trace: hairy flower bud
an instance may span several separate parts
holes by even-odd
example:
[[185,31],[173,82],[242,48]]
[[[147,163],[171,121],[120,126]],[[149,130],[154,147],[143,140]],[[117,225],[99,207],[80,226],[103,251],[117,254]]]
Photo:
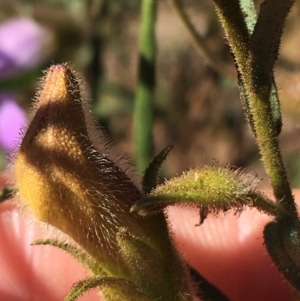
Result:
[[161,185],[151,191],[151,193],[136,203],[131,209],[131,211],[137,211],[142,215],[150,214],[161,210],[167,206],[184,203],[200,207],[200,224],[203,222],[209,212],[224,212],[231,209],[240,210],[245,206],[255,207],[265,212],[275,216],[284,216],[287,214],[282,208],[258,191],[257,186],[258,181],[256,177],[238,170],[234,171],[228,168],[224,168],[217,166],[205,166],[202,168],[188,171],[179,177],[175,177]]
[[[84,107],[80,92],[80,83],[71,70],[65,65],[57,65],[51,67],[48,71],[37,99],[36,112],[25,134],[16,159],[16,182],[20,197],[39,219],[56,227],[66,233],[83,248],[83,252],[58,241],[48,241],[50,245],[57,246],[69,252],[89,268],[95,277],[79,282],[71,291],[66,300],[75,300],[79,294],[94,287],[109,287],[105,294],[106,300],[117,300],[126,295],[126,300],[134,300],[137,291],[146,300],[184,300],[191,300],[192,296],[186,269],[175,251],[168,234],[165,218],[163,214],[145,218],[129,211],[133,204],[143,197],[141,192],[116,160],[111,157],[111,151],[101,139],[94,138],[96,129],[87,121],[89,112]],[[115,283],[115,287],[111,287],[111,283]]]
[[44,80],[42,91],[38,97],[36,111],[32,121],[26,132],[16,160],[16,174],[17,186],[21,198],[34,212],[39,219],[55,226],[70,236],[95,258],[111,268],[118,269],[118,253],[115,236],[120,227],[124,227],[139,237],[146,237],[147,232],[140,226],[146,222],[135,214],[128,214],[130,208],[134,202],[141,198],[141,193],[122,169],[105,154],[101,154],[90,138],[86,114],[80,93],[80,83],[71,70],[65,65],[55,65],[49,69]]

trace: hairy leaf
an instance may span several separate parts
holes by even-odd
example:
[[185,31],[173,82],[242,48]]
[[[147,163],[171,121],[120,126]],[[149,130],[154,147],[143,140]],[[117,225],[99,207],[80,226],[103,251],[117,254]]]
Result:
[[270,222],[265,226],[264,233],[264,239],[267,250],[270,256],[280,272],[284,275],[287,280],[298,290],[300,290],[300,267],[296,265],[292,258],[289,255],[283,240],[282,231],[288,224],[275,222]]
[[144,194],[149,194],[152,190],[156,188],[157,182],[158,173],[161,166],[161,165],[166,158],[172,148],[172,146],[167,146],[167,147],[163,149],[160,153],[153,158],[146,169],[144,173],[142,184]]

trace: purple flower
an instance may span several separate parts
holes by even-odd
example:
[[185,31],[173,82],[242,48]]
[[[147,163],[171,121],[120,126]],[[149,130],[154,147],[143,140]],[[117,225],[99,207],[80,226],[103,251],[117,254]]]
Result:
[[[19,18],[17,19],[11,19],[0,24],[0,79],[13,76],[21,72],[38,66],[49,54],[51,50],[51,44],[52,38],[51,33],[37,23],[33,20],[28,18]],[[15,94],[7,92],[0,92],[0,147],[7,152],[11,152],[19,140],[21,128],[26,124],[26,115],[23,109],[17,104]]]
[[14,148],[19,140],[21,128],[26,125],[26,116],[24,111],[15,101],[15,97],[11,94],[0,94],[0,144],[7,152],[11,152]]
[[50,51],[51,40],[51,33],[34,21],[28,18],[20,18],[18,19],[11,19],[0,24],[0,77],[7,77],[15,74],[23,70],[33,68],[43,61]]

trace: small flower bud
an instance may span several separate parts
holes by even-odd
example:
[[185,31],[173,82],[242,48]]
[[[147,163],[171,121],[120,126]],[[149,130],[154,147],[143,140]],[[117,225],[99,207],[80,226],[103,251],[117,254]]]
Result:
[[178,177],[173,178],[155,189],[148,195],[135,204],[130,211],[137,211],[142,215],[146,215],[160,211],[167,206],[177,204],[187,204],[196,206],[201,209],[200,218],[201,225],[209,212],[217,213],[221,211],[226,211],[232,209],[239,211],[245,206],[255,207],[265,212],[275,216],[285,216],[286,212],[277,204],[271,201],[257,190],[257,178],[249,174],[244,173],[239,170],[233,171],[228,168],[224,168],[216,166],[206,166],[200,169],[191,170]]

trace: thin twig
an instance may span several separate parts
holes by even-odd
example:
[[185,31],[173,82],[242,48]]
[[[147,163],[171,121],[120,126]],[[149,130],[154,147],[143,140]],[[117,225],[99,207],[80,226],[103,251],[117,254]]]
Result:
[[221,74],[232,79],[236,80],[236,72],[232,66],[225,64],[218,59],[216,57],[210,50],[206,44],[205,40],[198,32],[188,16],[184,10],[181,3],[177,0],[170,0],[180,19],[190,35],[193,41],[202,55],[215,70]]

